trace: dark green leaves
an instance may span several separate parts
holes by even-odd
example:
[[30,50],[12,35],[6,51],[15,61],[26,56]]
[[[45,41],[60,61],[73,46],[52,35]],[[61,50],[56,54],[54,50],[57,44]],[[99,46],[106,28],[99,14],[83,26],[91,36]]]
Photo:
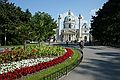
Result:
[[119,37],[120,33],[120,0],[109,0],[108,2],[103,5],[102,9],[98,9],[100,10],[97,12],[96,11],[97,16],[93,16],[91,23],[91,32],[95,40],[98,40],[101,44],[108,45],[116,44],[120,44],[120,35]]

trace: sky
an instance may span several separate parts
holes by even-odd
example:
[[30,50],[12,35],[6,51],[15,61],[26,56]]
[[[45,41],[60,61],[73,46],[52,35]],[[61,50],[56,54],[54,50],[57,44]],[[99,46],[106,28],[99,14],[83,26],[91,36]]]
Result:
[[9,0],[9,2],[11,2],[15,3],[16,6],[20,6],[22,9],[22,10],[26,11],[24,10],[29,9],[29,10],[34,16],[35,12],[42,11],[40,12],[45,12],[49,14],[56,20],[58,19],[58,15],[61,14],[61,15],[65,13],[70,10],[74,13],[74,15],[78,16],[80,14],[83,16],[84,20],[85,21],[89,23],[87,24],[90,24],[91,16],[91,15],[95,15],[94,13],[100,8],[102,8],[103,4],[107,2],[109,0]]

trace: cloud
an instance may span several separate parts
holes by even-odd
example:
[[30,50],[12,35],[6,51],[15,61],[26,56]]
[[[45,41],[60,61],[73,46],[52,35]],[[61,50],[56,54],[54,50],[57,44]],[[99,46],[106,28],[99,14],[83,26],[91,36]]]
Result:
[[96,11],[97,13],[98,9],[92,9],[89,14],[92,16],[96,16]]

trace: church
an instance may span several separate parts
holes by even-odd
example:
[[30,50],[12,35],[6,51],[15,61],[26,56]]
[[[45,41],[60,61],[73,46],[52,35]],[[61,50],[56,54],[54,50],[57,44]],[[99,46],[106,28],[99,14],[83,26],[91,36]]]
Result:
[[[59,14],[58,21],[58,27],[56,31],[56,35],[57,41],[67,42],[65,41],[72,42],[77,41],[78,42],[82,41],[87,42],[89,42],[91,37],[90,32],[89,34],[90,28],[87,23],[82,23],[81,25],[81,20],[82,18],[80,14],[77,19],[78,19],[77,21],[74,15],[75,14],[71,14],[73,13],[69,10],[67,13],[67,14],[64,18],[62,23],[64,24],[62,26],[61,23],[61,17]],[[77,22],[78,20],[78,24],[76,24]],[[78,29],[77,27],[78,25]]]

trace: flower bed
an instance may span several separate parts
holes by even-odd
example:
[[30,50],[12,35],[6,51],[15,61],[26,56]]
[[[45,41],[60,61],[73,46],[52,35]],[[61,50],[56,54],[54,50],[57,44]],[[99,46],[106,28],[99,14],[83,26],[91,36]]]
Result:
[[18,68],[13,71],[8,72],[6,73],[0,74],[0,79],[3,80],[10,80],[22,77],[22,76],[26,76],[27,74],[31,74],[41,70],[44,69],[48,68],[62,62],[71,56],[72,56],[72,52],[73,53],[71,49],[66,48],[67,52],[62,56],[56,58],[47,62],[38,63],[38,64],[33,66],[27,67],[29,66],[25,67],[18,69]]
[[42,46],[34,45],[29,45],[28,47],[27,45],[26,52],[24,51],[22,47],[16,47],[12,50],[6,49],[2,52],[0,54],[0,64],[13,62],[14,61],[20,61],[26,59],[30,59],[44,57],[58,57],[64,54],[65,53],[65,49],[63,47],[53,46],[55,47],[51,46],[41,45]]
[[10,71],[13,71],[18,68],[19,69],[24,67],[28,67],[36,65],[39,63],[43,62],[47,62],[54,59],[56,57],[52,58],[44,57],[46,58],[40,58],[32,59],[28,59],[20,61],[8,63],[1,64],[0,67],[0,74],[6,73]]

